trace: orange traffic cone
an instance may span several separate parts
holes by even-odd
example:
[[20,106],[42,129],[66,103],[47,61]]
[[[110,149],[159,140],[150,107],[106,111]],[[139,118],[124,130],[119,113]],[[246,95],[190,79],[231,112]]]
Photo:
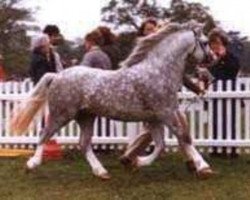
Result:
[[52,160],[58,160],[62,159],[63,155],[62,157],[62,151],[60,146],[56,141],[56,140],[52,139],[54,140],[51,140],[44,145],[43,158],[45,161]]

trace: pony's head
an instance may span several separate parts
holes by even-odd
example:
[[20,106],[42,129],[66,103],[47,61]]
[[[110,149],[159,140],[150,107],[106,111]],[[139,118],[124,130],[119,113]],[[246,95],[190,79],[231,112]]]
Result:
[[215,58],[215,56],[213,52],[210,48],[209,46],[208,39],[204,34],[203,31],[204,25],[192,21],[188,23],[184,26],[190,27],[188,28],[193,32],[194,42],[193,46],[188,56],[188,61],[192,63],[192,64],[203,63],[212,63]]

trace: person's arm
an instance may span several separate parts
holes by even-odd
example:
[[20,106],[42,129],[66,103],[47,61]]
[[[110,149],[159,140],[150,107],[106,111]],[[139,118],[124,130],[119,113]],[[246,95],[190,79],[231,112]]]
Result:
[[209,70],[209,68],[197,68],[196,71],[197,75],[199,80],[203,82],[204,84],[205,89],[207,89],[209,85],[213,82],[214,82],[215,78]]

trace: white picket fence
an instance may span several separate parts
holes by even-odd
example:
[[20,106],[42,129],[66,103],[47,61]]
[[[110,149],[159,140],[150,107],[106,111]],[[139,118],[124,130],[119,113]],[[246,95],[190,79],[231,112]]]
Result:
[[[240,150],[244,149],[247,153],[250,148],[250,78],[237,78],[235,90],[233,90],[232,83],[228,80],[226,90],[222,92],[222,83],[218,81],[218,86],[217,91],[214,91],[211,85],[204,99],[199,99],[194,102],[195,95],[184,87],[179,94],[179,98],[181,109],[187,111],[190,125],[190,132],[194,140],[195,145],[199,146],[202,151],[205,147],[209,149],[214,146],[220,147],[225,146],[230,150],[230,147],[236,147]],[[10,147],[33,148],[38,140],[38,133],[41,128],[41,117],[37,118],[29,131],[26,135],[18,137],[12,135],[9,129],[9,124],[12,110],[22,99],[26,97],[28,92],[33,88],[32,82],[28,80],[21,82],[6,82],[0,83],[0,143],[1,147]],[[103,148],[111,148],[120,147],[132,140],[136,135],[140,133],[142,128],[141,123],[126,123],[118,121],[108,121],[104,118],[95,121],[93,142],[96,146]],[[67,145],[77,145],[79,136],[79,129],[75,123],[72,122],[62,129],[55,137],[59,143]],[[176,150],[177,143],[175,138],[166,128],[165,135],[166,145],[172,150]],[[227,122],[226,138],[223,140],[223,131],[222,123],[224,119],[222,117],[222,101],[226,102]],[[213,139],[213,114],[215,108],[218,113],[217,121],[218,125],[218,135],[217,139]],[[236,121],[235,138],[232,138],[232,131],[231,126],[232,120],[231,115],[235,115]],[[212,107],[214,99],[217,99],[217,108]],[[235,113],[233,113],[232,104],[235,104]]]

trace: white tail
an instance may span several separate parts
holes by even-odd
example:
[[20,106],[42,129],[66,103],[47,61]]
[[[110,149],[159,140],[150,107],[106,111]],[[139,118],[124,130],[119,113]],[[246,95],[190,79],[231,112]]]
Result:
[[45,105],[47,98],[47,92],[49,88],[49,86],[53,79],[55,78],[56,74],[52,73],[46,73],[41,79],[33,90],[28,98],[23,102],[21,104],[17,109],[18,110],[14,110],[13,115],[11,119],[10,125],[10,129],[11,133],[15,135],[19,135],[24,134],[27,130],[30,124],[40,109]]

